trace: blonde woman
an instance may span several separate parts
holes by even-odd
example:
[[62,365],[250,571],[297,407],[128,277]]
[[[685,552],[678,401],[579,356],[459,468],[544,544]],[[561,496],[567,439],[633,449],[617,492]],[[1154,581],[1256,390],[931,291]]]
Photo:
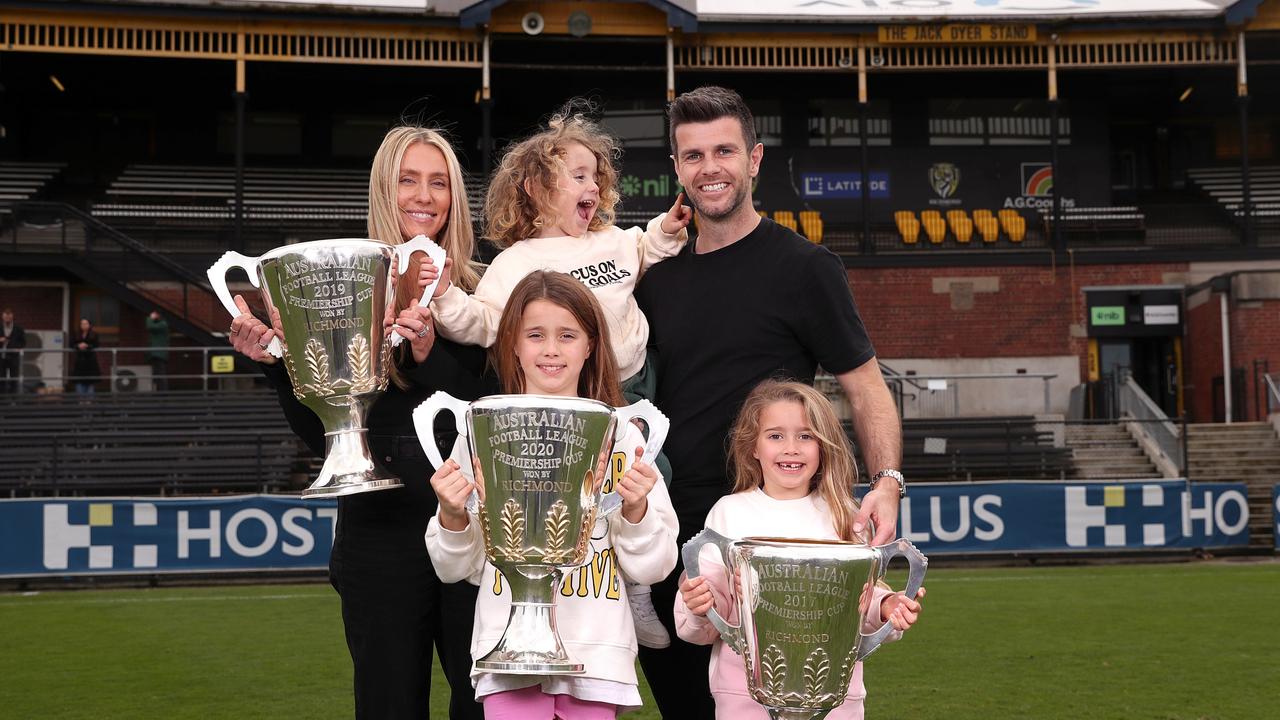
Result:
[[[480,378],[485,363],[484,350],[436,338],[430,313],[419,313],[415,297],[440,270],[416,257],[405,277],[419,281],[397,283],[393,330],[404,337],[391,372],[393,383],[368,413],[368,441],[374,456],[404,482],[402,489],[340,497],[336,534],[330,561],[330,579],[341,598],[346,637],[354,668],[355,705],[357,718],[425,718],[429,715],[432,649],[434,644],[451,687],[450,718],[481,718],[483,708],[473,700],[470,678],[470,642],[477,587],[467,583],[441,584],[421,541],[438,502],[426,479],[434,473],[419,444],[411,420],[411,410],[435,390],[445,390],[456,397],[472,399],[486,393]],[[422,233],[440,243],[447,251],[452,282],[471,292],[479,278],[473,261],[474,240],[460,165],[447,140],[431,129],[404,126],[389,130],[374,158],[370,172],[368,231],[371,238],[397,244]],[[242,314],[232,323],[231,338],[236,350],[259,363],[276,392],[292,428],[319,457],[324,453],[324,432],[317,416],[294,399],[287,372],[264,349],[277,332],[252,316],[242,298],[235,297]],[[437,440],[446,451],[454,444],[452,424],[437,428]]]

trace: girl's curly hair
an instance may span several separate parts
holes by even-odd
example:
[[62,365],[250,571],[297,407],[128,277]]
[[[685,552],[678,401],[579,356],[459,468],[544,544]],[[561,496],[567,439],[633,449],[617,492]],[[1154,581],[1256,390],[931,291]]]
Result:
[[572,101],[566,108],[551,117],[546,129],[509,147],[489,184],[485,205],[486,237],[500,248],[510,247],[515,242],[537,236],[542,227],[555,222],[552,202],[563,168],[568,144],[579,143],[595,155],[598,165],[596,181],[599,188],[599,203],[588,229],[594,231],[612,225],[619,200],[617,170],[613,162],[621,155],[617,141],[597,123],[580,111],[574,111]]

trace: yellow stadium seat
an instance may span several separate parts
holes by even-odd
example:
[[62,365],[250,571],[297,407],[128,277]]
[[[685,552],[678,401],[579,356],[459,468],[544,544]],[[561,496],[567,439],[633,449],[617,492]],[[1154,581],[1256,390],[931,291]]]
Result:
[[1016,243],[1020,243],[1025,236],[1026,230],[1026,223],[1024,218],[1014,210],[1006,208],[999,210],[998,215],[1001,227],[1012,242]]
[[823,224],[820,212],[808,210],[799,212],[799,223],[806,237],[812,242],[816,244],[821,244],[823,233]]
[[915,245],[918,241],[920,228],[920,223],[911,210],[902,210],[894,213],[895,222],[905,244]]
[[798,229],[797,223],[795,215],[792,211],[783,211],[774,211],[774,221],[779,225],[786,227],[794,232]]
[[958,242],[966,244],[970,241],[973,231],[974,225],[964,210],[958,209],[947,211],[946,217],[952,233]]
[[946,234],[946,224],[940,212],[933,210],[925,210],[920,213],[921,222],[929,239],[932,244],[940,244],[945,240]]
[[991,211],[986,209],[973,210],[973,222],[981,236],[984,243],[993,243],[997,241],[999,233],[999,223]]

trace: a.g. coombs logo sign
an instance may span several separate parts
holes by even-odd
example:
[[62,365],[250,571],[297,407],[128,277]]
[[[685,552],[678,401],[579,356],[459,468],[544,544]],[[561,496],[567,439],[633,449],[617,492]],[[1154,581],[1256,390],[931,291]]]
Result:
[[[1008,196],[1004,199],[1003,208],[1009,208],[1047,210],[1052,207],[1054,191],[1054,178],[1051,164],[1043,162],[1025,162],[1020,164],[1020,196]],[[1076,206],[1075,198],[1061,197],[1061,205],[1064,209]]]

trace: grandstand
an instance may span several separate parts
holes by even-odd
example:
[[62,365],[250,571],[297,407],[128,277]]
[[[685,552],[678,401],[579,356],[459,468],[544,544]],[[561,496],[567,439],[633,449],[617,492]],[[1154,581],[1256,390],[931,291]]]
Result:
[[[195,13],[144,0],[0,9],[0,278],[0,304],[11,305],[23,326],[59,343],[79,316],[93,319],[108,346],[145,346],[142,318],[157,306],[171,316],[175,347],[223,344],[226,317],[204,282],[204,269],[228,248],[252,255],[297,240],[364,235],[369,158],[386,128],[404,119],[447,128],[467,171],[467,196],[477,228],[482,226],[485,181],[505,143],[524,135],[568,96],[589,96],[621,143],[619,225],[644,225],[679,192],[666,143],[663,106],[674,94],[711,82],[740,89],[753,109],[766,156],[753,193],[760,214],[839,254],[885,369],[953,380],[943,388],[892,377],[904,419],[907,476],[944,482],[1172,479],[1248,481],[1257,539],[1267,534],[1265,485],[1239,467],[1229,476],[1204,476],[1184,426],[1267,422],[1280,401],[1266,381],[1280,357],[1280,160],[1274,119],[1280,116],[1280,0],[1166,0],[1145,4],[1143,14],[1116,0],[1043,4],[969,0],[910,3],[721,4],[704,2],[520,3],[448,0],[404,12],[391,3],[331,2],[323,8],[265,1],[206,3]],[[29,424],[28,441],[8,440],[29,467],[1,476],[8,494],[190,491],[286,488],[296,465],[283,427],[234,428],[250,395],[203,396],[179,379],[172,397],[97,397],[87,406],[55,396],[4,398],[6,437]],[[68,430],[38,447],[34,435],[62,423]],[[543,33],[526,33],[526,13],[545,19]],[[133,402],[154,423],[128,426]],[[119,475],[101,475],[111,454],[119,455]],[[1043,390],[1016,377],[1055,376]],[[227,474],[218,475],[218,452],[234,455]],[[175,467],[202,467],[203,479],[178,474]],[[199,441],[203,421],[220,440]],[[1002,375],[974,389],[974,375]]]

